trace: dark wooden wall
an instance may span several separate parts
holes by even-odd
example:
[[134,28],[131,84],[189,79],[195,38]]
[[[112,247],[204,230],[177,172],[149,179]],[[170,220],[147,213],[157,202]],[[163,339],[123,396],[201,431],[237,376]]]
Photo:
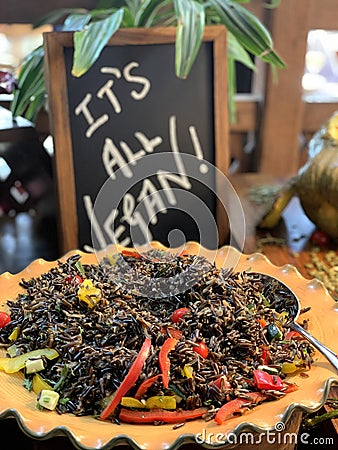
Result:
[[0,23],[34,23],[36,19],[45,14],[56,9],[77,7],[82,8],[92,9],[98,4],[97,0],[49,0],[44,2],[40,0],[18,0],[14,1],[0,0]]

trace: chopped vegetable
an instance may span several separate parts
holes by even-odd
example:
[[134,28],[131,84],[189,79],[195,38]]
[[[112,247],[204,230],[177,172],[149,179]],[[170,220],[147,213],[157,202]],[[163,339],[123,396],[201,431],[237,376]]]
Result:
[[20,327],[18,326],[14,328],[12,332],[9,336],[9,340],[12,341],[16,341],[20,334]]
[[38,395],[40,391],[45,390],[53,390],[53,388],[37,373],[35,374],[34,375],[32,381],[32,389],[34,392],[34,393]]
[[266,396],[258,392],[250,392],[245,395],[249,398],[237,398],[228,402],[221,407],[216,414],[215,421],[221,426],[225,420],[227,420],[237,413],[243,414],[252,404],[256,404],[265,400],[266,400]]
[[141,259],[141,254],[135,251],[124,250],[120,253],[124,256],[125,256],[137,259]]
[[260,318],[258,321],[262,328],[263,328],[267,326],[267,322],[264,318]]
[[71,276],[67,277],[65,281],[71,284],[77,285],[82,283],[83,282],[83,278],[80,276],[76,274],[75,276]]
[[298,390],[298,385],[296,383],[292,383],[288,382],[287,384],[286,382],[286,386],[287,386],[285,391],[283,391],[287,394],[295,391]]
[[135,398],[131,397],[122,397],[120,404],[125,407],[132,408],[137,408],[141,409],[145,408],[145,405],[139,400]]
[[84,269],[80,260],[77,260],[75,263],[74,267],[78,270],[83,277],[85,277],[85,273]]
[[281,340],[283,336],[283,335],[280,329],[273,323],[270,324],[266,326],[266,337],[269,342],[271,342],[275,340]]
[[41,356],[37,358],[29,358],[26,362],[25,364],[26,374],[30,374],[38,372],[42,370],[44,370],[45,366],[44,367],[44,362]]
[[49,410],[54,410],[57,405],[60,396],[57,392],[49,390],[41,390],[38,396],[38,404],[44,408],[48,409]]
[[261,370],[268,373],[273,375],[277,375],[279,374],[279,370],[277,368],[266,365],[260,365],[256,368],[259,370]]
[[192,410],[184,410],[168,411],[161,409],[153,409],[149,411],[135,411],[122,408],[119,416],[119,420],[123,422],[132,423],[152,423],[157,422],[174,423],[178,423],[193,419],[199,418],[207,413],[207,408],[202,407]]
[[166,326],[166,331],[169,336],[170,337],[174,338],[178,340],[181,339],[183,334],[182,331],[176,328],[169,326],[167,328]]
[[179,308],[174,311],[171,317],[173,323],[178,323],[183,320],[183,317],[190,311],[189,308]]
[[212,385],[213,384],[222,392],[223,392],[228,389],[232,389],[232,387],[227,378],[225,375],[222,375],[214,381],[213,381]]
[[146,338],[135,360],[131,366],[126,376],[117,390],[111,401],[103,411],[101,412],[100,417],[103,421],[104,420],[113,413],[116,407],[120,402],[122,398],[129,390],[137,380],[142,370],[151,348],[151,340],[148,338]]
[[17,372],[25,367],[26,361],[31,358],[35,358],[40,356],[44,356],[51,360],[56,358],[59,356],[58,352],[54,349],[44,348],[46,349],[37,349],[15,357],[14,358],[0,357],[0,370],[4,370],[7,373],[13,373]]
[[2,328],[9,323],[10,323],[11,319],[9,314],[3,311],[0,311],[0,328]]
[[198,354],[204,358],[207,358],[209,351],[207,345],[205,344],[206,343],[202,341],[195,345],[194,344],[193,350]]
[[247,408],[250,404],[250,400],[243,399],[239,398],[238,398],[228,402],[221,407],[216,414],[215,419],[216,422],[220,425],[222,425],[224,421],[232,417],[236,413],[243,413],[245,410],[245,406],[247,410]]
[[295,363],[291,363],[285,362],[282,364],[281,371],[282,373],[287,374],[293,373],[297,371],[298,369],[297,365]]
[[176,409],[176,400],[174,396],[153,396],[146,399],[146,408],[149,409],[160,408],[168,410],[175,409]]
[[134,397],[137,399],[141,399],[145,395],[147,391],[147,390],[163,375],[160,374],[156,375],[147,379],[141,383],[136,392]]
[[292,331],[287,332],[284,338],[287,341],[294,339],[304,339],[299,332],[291,330]]
[[257,388],[261,390],[279,390],[283,389],[284,385],[282,380],[279,376],[273,375],[270,374],[264,371],[258,369],[253,371],[254,379]]
[[169,386],[170,365],[169,354],[169,352],[172,350],[176,347],[178,340],[174,338],[167,338],[161,348],[159,354],[159,363],[162,374],[162,379],[163,385],[167,390]]
[[95,287],[90,279],[84,279],[80,286],[77,294],[79,299],[80,300],[84,302],[91,308],[92,308],[100,301],[101,297],[101,291],[100,289]]
[[182,376],[187,377],[185,378],[192,379],[193,377],[193,367],[191,365],[187,364],[185,364],[183,368],[184,369],[181,369]]
[[16,344],[13,344],[7,348],[7,354],[12,358],[16,356],[20,353],[20,351],[17,346]]

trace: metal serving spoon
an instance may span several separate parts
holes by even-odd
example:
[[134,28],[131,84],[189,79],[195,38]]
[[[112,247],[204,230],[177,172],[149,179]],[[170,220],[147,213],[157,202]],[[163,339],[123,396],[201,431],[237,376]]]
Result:
[[286,311],[289,313],[290,321],[285,325],[299,333],[309,341],[317,350],[323,354],[334,367],[338,371],[338,356],[331,350],[313,336],[296,322],[300,313],[300,303],[298,298],[289,287],[275,277],[265,274],[253,272],[248,272],[249,278],[253,279],[262,280],[264,284],[264,295],[269,301],[271,306],[278,312]]

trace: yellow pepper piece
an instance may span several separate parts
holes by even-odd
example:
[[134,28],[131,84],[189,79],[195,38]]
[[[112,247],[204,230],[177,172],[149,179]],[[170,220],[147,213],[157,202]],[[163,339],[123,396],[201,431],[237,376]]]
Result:
[[186,366],[185,364],[182,370],[181,368],[181,372],[182,376],[183,376],[189,379],[193,378],[193,367],[190,365],[186,364]]
[[32,381],[32,389],[34,393],[38,395],[40,391],[45,390],[53,390],[53,388],[37,373],[35,374],[34,375]]
[[120,404],[123,406],[131,408],[145,408],[145,405],[139,400],[132,397],[122,397]]
[[59,356],[58,352],[54,349],[48,348],[40,349],[34,350],[18,356],[11,358],[4,357],[0,357],[0,369],[8,373],[14,373],[19,371],[24,368],[27,360],[31,358],[35,358],[40,356],[44,356],[51,360]]
[[101,297],[101,290],[93,285],[93,282],[89,279],[84,279],[80,286],[77,294],[79,299],[80,300],[85,302],[88,306],[88,307],[92,308],[100,301]]
[[281,370],[282,373],[287,374],[293,373],[297,371],[298,369],[298,367],[293,363],[284,362],[282,365]]
[[144,406],[148,409],[156,408],[167,409],[176,409],[176,398],[173,396],[152,396],[154,397],[149,397],[146,401],[146,405]]
[[14,328],[12,332],[9,336],[10,337],[8,337],[10,341],[15,341],[19,336],[20,332],[20,328],[19,326],[15,328]]

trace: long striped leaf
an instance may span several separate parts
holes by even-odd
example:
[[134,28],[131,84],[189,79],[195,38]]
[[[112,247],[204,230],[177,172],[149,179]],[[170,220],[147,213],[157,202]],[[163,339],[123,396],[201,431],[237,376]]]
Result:
[[149,17],[153,16],[154,11],[158,10],[159,6],[161,8],[163,3],[164,4],[166,3],[162,0],[146,0],[142,2],[142,5],[138,11],[135,15],[135,27],[145,27],[149,19]]
[[255,65],[251,59],[248,52],[245,49],[238,41],[233,35],[233,34],[228,31],[227,36],[227,44],[228,56],[232,58],[233,58],[234,61],[237,61],[241,63],[247,67],[252,70],[255,70]]
[[18,77],[18,89],[15,91],[13,100],[11,103],[11,111],[14,117],[21,115],[24,115],[31,101],[31,99],[45,92],[43,63],[44,55],[44,51],[42,46],[39,46],[25,59]]
[[217,13],[221,20],[227,28],[248,51],[269,63],[281,68],[285,67],[285,63],[283,61],[273,49],[271,37],[269,33],[261,22],[247,10],[240,5],[229,1],[230,0],[210,0],[210,3]]
[[72,70],[72,76],[79,77],[82,75],[93,65],[100,55],[102,50],[112,36],[119,28],[123,18],[124,10],[121,8],[115,12],[115,13],[103,20],[90,23],[84,30],[75,32],[74,35],[74,58]]
[[175,50],[175,65],[176,75],[183,79],[187,77],[195,60],[201,45],[205,24],[205,14],[203,5],[193,0],[174,0],[175,9],[177,18],[177,26]]
[[82,30],[87,24],[91,20],[91,16],[90,12],[85,14],[70,14],[65,20],[62,29],[62,31],[75,31]]
[[33,25],[34,28],[37,28],[43,25],[50,24],[56,24],[60,23],[63,18],[71,14],[80,14],[88,12],[86,9],[82,8],[63,8],[52,11],[41,17],[34,22]]

